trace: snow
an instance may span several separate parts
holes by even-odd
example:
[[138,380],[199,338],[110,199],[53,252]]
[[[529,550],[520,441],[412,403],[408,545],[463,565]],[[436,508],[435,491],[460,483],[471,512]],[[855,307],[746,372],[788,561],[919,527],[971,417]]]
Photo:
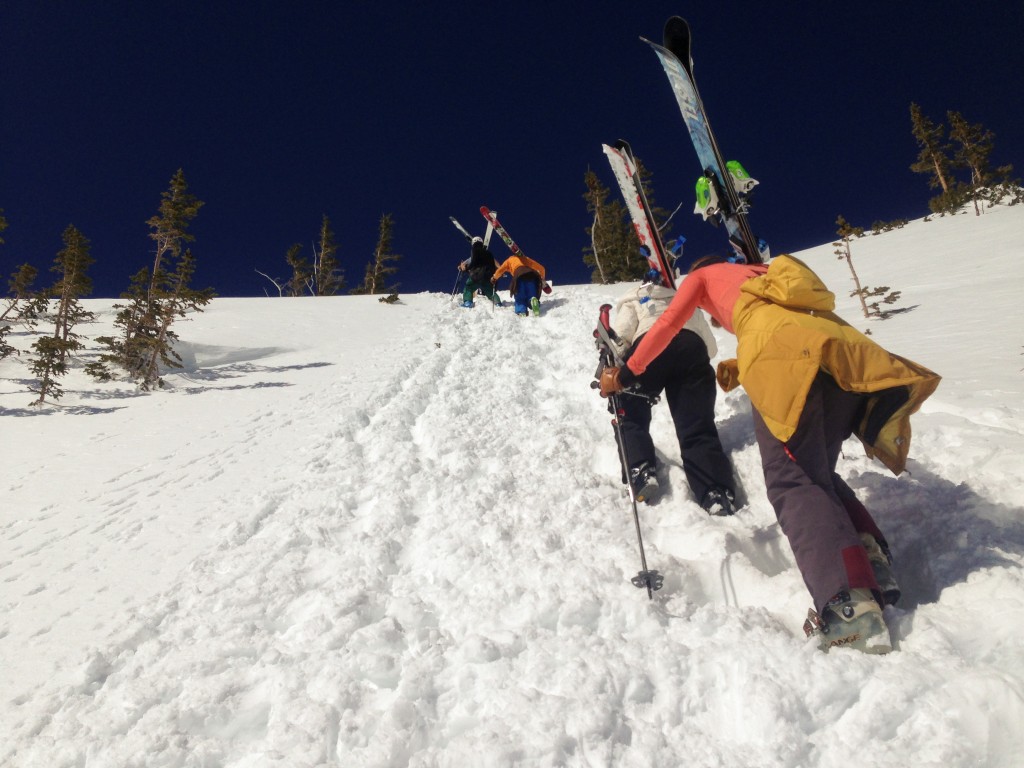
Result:
[[[1024,324],[1015,266],[1024,261],[1024,206],[924,221],[852,243],[861,282],[901,290],[904,313],[871,322],[860,317],[848,269],[828,244],[800,253],[837,293],[841,314],[887,347],[944,375],[938,391],[915,417],[909,472],[895,478],[850,440],[839,470],[874,512],[892,544],[904,598],[886,613],[899,651],[880,658],[842,649],[825,656],[801,632],[810,599],[767,502],[745,393],[719,394],[717,416],[746,504],[733,519],[709,518],[689,497],[665,405],[658,406],[653,430],[671,489],[640,513],[648,564],[666,576],[653,601],[628,581],[640,568],[635,527],[618,475],[610,418],[590,383],[597,361],[590,336],[600,303],[612,301],[629,286],[556,286],[541,318],[515,318],[510,307],[458,309],[445,292],[405,295],[393,306],[371,297],[219,299],[179,328],[185,370],[168,374],[166,391],[150,394],[71,372],[59,407],[32,408],[25,358],[0,362],[0,405],[6,448],[0,478],[0,764],[7,766],[783,766],[1019,766],[1024,745]],[[88,300],[99,319],[83,331],[92,339],[110,330],[112,300]],[[718,330],[721,354],[731,355],[736,341]]]

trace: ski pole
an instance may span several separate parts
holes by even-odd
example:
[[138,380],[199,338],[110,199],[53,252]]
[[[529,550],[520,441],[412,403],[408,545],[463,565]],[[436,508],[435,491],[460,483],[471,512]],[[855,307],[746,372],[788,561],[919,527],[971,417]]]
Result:
[[[608,397],[613,410],[613,418],[612,423],[615,430],[620,460],[627,479],[627,485],[638,542],[642,569],[630,581],[637,589],[646,587],[649,599],[653,599],[653,592],[662,588],[663,584],[663,576],[659,571],[648,569],[640,525],[636,498],[633,487],[629,480],[629,461],[621,429],[620,419],[624,412],[621,407],[618,394],[614,394]],[[596,377],[600,377],[600,372],[607,362],[611,362],[611,351],[606,347],[602,347],[601,363]],[[592,388],[600,388],[599,382],[595,381],[590,384]],[[607,317],[606,310],[602,307],[604,317]],[[595,330],[595,337],[601,338]],[[645,396],[641,393],[635,393],[639,396]]]
[[628,480],[628,472],[629,464],[621,429],[620,420],[622,413],[618,397],[613,395],[610,399],[612,406],[616,411],[612,422],[615,429],[621,460],[627,469],[627,484],[638,543],[642,569],[631,579],[631,583],[638,588],[646,587],[649,599],[653,599],[653,591],[659,590],[663,585],[663,575],[659,572],[648,568],[640,525],[636,497],[632,485]]
[[454,285],[450,300],[453,301],[457,292],[461,281],[464,276],[464,272],[457,269],[457,278]]

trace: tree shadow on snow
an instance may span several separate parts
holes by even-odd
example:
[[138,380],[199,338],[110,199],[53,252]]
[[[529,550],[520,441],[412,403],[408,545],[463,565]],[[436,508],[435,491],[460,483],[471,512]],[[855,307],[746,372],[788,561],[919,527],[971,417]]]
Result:
[[43,407],[8,408],[0,407],[0,416],[25,417],[47,416],[56,414],[73,415],[97,415],[109,413],[119,410],[127,406],[121,406],[105,408],[84,406],[67,406],[56,403],[47,402]]
[[[316,362],[284,366],[271,366],[259,365],[247,362],[208,368],[197,367],[190,370],[175,371],[190,381],[205,381],[210,382],[240,377],[253,374],[266,373],[275,374],[334,365],[334,363],[326,362]],[[263,383],[255,386],[284,386],[284,384],[271,384]]]

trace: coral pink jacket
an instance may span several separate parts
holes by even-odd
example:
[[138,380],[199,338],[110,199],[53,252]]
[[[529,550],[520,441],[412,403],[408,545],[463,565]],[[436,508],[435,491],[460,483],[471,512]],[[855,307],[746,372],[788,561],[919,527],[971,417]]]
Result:
[[768,266],[724,263],[707,266],[689,274],[683,281],[670,305],[644,337],[627,363],[633,373],[642,374],[650,363],[659,355],[699,307],[707,312],[727,330],[733,334],[733,309],[741,293],[740,286],[749,279],[765,274]]

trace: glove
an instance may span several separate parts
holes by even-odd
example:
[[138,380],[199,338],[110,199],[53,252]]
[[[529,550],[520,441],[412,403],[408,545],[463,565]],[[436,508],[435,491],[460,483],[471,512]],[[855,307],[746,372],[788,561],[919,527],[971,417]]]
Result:
[[738,363],[736,359],[728,359],[720,362],[717,367],[716,378],[723,391],[728,392],[734,389],[740,385]]
[[628,367],[623,366],[621,367],[607,367],[603,369],[599,381],[600,391],[601,397],[608,397],[630,387],[636,383],[636,377]]

